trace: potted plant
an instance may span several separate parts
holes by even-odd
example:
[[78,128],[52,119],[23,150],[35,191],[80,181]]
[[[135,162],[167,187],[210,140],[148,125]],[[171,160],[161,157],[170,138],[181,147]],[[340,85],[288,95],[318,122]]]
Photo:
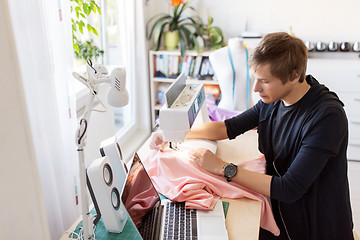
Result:
[[78,47],[78,51],[74,51],[75,55],[75,58],[84,61],[82,62],[86,62],[88,58],[96,61],[100,56],[103,56],[104,52],[103,50],[100,50],[100,48],[96,46],[92,38],[83,42],[79,41],[77,43]]
[[104,54],[104,51],[97,47],[93,39],[87,40],[82,40],[81,38],[84,34],[85,29],[90,33],[92,33],[98,36],[98,33],[95,27],[88,23],[85,22],[91,13],[92,13],[101,15],[101,11],[95,0],[70,0],[72,17],[71,19],[72,23],[72,30],[73,44],[74,54],[76,59],[80,60],[79,64],[85,63],[87,59],[95,60]]
[[198,23],[196,35],[200,36],[203,40],[204,44],[204,48],[208,50],[215,50],[224,46],[224,44],[223,39],[224,41],[222,30],[217,26],[213,26],[213,19],[212,17],[208,17],[208,19],[207,24],[203,24],[201,21]]
[[[161,45],[161,39],[164,34],[165,46],[167,50],[175,49],[180,44],[180,48],[181,56],[184,57],[185,55],[186,48],[193,49],[195,46],[199,52],[200,48],[195,34],[197,24],[195,20],[196,17],[183,16],[184,11],[187,9],[195,10],[193,7],[189,6],[189,2],[181,0],[172,0],[171,5],[173,9],[172,14],[159,14],[155,16],[150,19],[147,25],[147,36],[149,40],[153,37],[153,49],[158,50]],[[152,24],[151,28],[148,27]],[[172,39],[175,42],[171,42]]]

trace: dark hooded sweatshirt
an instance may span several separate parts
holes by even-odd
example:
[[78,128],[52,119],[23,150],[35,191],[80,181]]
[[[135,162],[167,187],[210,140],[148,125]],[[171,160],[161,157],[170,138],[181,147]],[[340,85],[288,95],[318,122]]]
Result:
[[344,240],[353,239],[352,230],[353,226],[347,174],[347,159],[346,154],[348,139],[348,122],[343,108],[343,104],[336,95],[309,74],[305,79],[311,87],[307,93],[296,103],[290,106],[285,106],[281,100],[267,105],[260,100],[255,106],[241,114],[225,122],[229,139],[233,139],[237,136],[257,126],[259,149],[266,157],[266,168],[267,174],[272,176],[270,196],[275,219],[280,229],[280,236],[276,237],[264,230],[260,230],[260,239],[323,240],[340,239]]

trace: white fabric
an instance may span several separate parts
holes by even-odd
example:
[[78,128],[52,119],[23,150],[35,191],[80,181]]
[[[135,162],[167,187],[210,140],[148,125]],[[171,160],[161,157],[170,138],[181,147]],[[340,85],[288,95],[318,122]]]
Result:
[[[9,4],[20,68],[23,81],[34,146],[48,221],[52,239],[59,239],[63,233],[79,216],[78,209],[75,203],[75,194],[78,183],[77,177],[78,173],[78,164],[74,139],[76,122],[74,95],[69,94],[70,90],[69,82],[72,78],[71,74],[72,62],[71,24],[69,15],[70,9],[67,0],[52,1],[42,0],[19,0],[17,1],[9,1]],[[62,22],[59,16],[59,7],[62,12]]]

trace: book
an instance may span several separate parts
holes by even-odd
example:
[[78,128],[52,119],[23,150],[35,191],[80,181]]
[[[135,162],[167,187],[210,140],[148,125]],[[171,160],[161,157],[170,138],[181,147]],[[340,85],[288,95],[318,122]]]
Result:
[[189,76],[190,68],[191,63],[193,56],[187,56],[187,58],[184,74],[187,76]]
[[187,60],[188,56],[185,56],[183,59],[182,63],[181,72],[181,73],[185,73],[187,64]]
[[189,76],[193,76],[194,70],[196,59],[196,57],[192,57],[192,60],[190,64],[189,72]]
[[192,76],[197,77],[199,75],[200,71],[201,64],[202,60],[202,56],[197,56],[195,62],[195,64],[193,74]]
[[169,74],[168,69],[169,71],[169,55],[165,54],[163,57],[163,71],[164,75],[168,76],[167,75]]

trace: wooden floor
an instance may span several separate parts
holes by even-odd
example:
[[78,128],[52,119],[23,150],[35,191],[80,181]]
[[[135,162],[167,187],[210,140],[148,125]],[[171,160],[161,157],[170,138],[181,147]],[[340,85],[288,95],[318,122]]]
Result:
[[358,235],[359,235],[360,231],[360,161],[349,161],[348,168],[349,179],[350,189],[350,193],[352,209],[353,214],[354,228]]

